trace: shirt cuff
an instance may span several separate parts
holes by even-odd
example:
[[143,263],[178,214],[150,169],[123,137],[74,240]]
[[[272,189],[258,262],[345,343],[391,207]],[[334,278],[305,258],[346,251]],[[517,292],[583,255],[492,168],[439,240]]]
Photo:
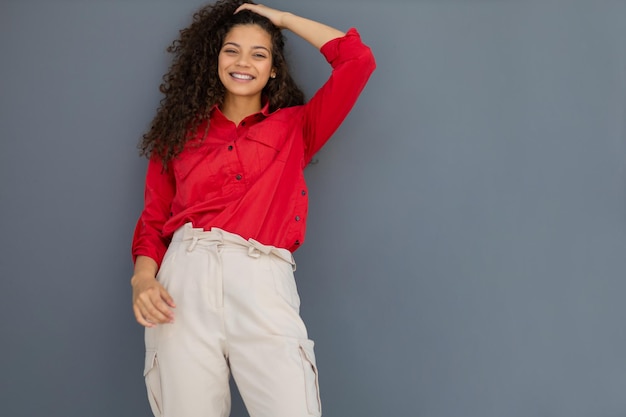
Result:
[[346,34],[342,37],[336,38],[329,41],[320,48],[320,51],[324,56],[328,62],[332,64],[341,54],[342,50],[347,50],[356,48],[358,51],[359,47],[364,47],[358,32],[355,28],[350,28]]

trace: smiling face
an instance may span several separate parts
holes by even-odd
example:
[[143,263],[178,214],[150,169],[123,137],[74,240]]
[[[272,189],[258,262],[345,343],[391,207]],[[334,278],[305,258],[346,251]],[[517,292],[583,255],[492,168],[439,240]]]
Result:
[[226,34],[218,59],[218,75],[226,91],[224,100],[231,100],[236,98],[257,99],[261,103],[261,93],[271,76],[275,76],[275,71],[272,66],[271,36],[257,24],[235,26]]

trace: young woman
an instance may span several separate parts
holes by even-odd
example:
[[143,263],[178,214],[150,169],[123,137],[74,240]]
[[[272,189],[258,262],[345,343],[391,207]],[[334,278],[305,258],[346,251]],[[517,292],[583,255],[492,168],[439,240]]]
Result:
[[[293,417],[322,415],[313,347],[299,314],[299,299],[293,274],[295,263],[291,254],[303,244],[308,203],[303,169],[346,117],[375,67],[375,59],[354,28],[345,33],[309,19],[240,0],[221,0],[196,12],[192,23],[168,49],[175,59],[160,88],[165,97],[142,143],[143,153],[150,156],[145,189],[145,206],[135,230],[132,250],[136,267],[132,278],[133,308],[137,321],[146,328],[146,351],[145,374],[150,404],[156,417],[213,417],[230,415],[229,374],[233,375],[251,417]],[[282,29],[288,29],[318,48],[333,68],[331,77],[307,104],[291,77],[284,57]]]

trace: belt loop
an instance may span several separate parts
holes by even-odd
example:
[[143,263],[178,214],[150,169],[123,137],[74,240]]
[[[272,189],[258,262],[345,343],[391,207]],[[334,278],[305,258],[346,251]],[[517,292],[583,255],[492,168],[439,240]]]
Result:
[[192,241],[188,247],[187,250],[187,252],[192,252],[194,249],[198,241],[198,237],[197,236],[193,236]]

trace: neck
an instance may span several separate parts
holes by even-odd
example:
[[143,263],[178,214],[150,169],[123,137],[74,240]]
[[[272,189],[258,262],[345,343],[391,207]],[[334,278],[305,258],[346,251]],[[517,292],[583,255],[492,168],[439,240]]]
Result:
[[241,121],[250,115],[259,112],[261,109],[261,96],[249,97],[233,97],[227,95],[220,109],[226,118],[238,125]]

